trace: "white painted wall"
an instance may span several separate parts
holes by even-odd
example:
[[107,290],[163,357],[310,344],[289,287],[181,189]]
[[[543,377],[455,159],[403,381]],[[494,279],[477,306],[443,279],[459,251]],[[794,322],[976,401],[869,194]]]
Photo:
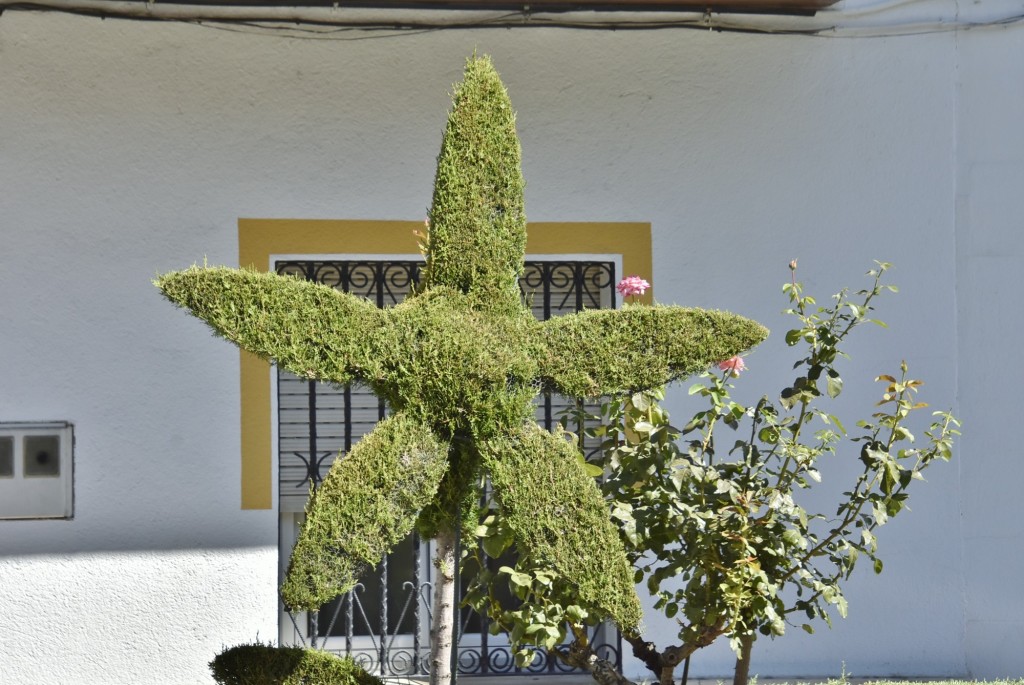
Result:
[[1018,300],[1024,244],[1020,236],[1024,211],[1024,138],[1019,131],[1024,115],[1024,46],[1020,31],[997,31],[962,35],[958,51],[957,218],[956,265],[958,288],[958,378],[961,412],[968,428],[962,446],[961,477],[967,668],[973,673],[990,677],[1024,673],[1024,595],[1020,581],[1024,560],[1024,503],[1019,495],[1024,476],[1016,427],[1024,372],[1013,364],[994,363],[1014,348],[1024,326],[1024,312]]
[[[1019,135],[1024,67],[1020,29],[879,39],[824,39],[679,32],[459,31],[354,40],[287,40],[203,28],[8,12],[0,22],[0,420],[57,419],[76,423],[75,520],[1,522],[0,683],[209,683],[205,664],[223,644],[276,635],[276,514],[238,510],[238,353],[159,298],[148,279],[207,257],[212,264],[237,262],[236,219],[243,217],[421,218],[426,210],[450,86],[473,48],[493,54],[519,113],[529,216],[536,220],[651,221],[655,240],[655,289],[659,301],[733,309],[783,332],[781,285],[793,256],[808,287],[823,295],[860,280],[874,258],[891,260],[902,292],[883,304],[890,331],[869,330],[854,347],[847,374],[850,411],[871,407],[871,378],[908,358],[935,405],[955,407],[968,423],[956,464],[936,467],[907,514],[881,533],[886,572],[878,579],[867,570],[849,585],[851,618],[810,638],[797,629],[783,639],[757,645],[753,670],[763,676],[837,675],[843,663],[855,675],[1016,675],[1024,674],[1024,598],[1012,582],[1021,564],[1021,504],[1013,497],[1024,473],[1009,434],[1020,375],[1003,341],[1020,336],[1024,323],[1011,299],[1023,242],[1015,231],[1024,148]],[[778,335],[749,358],[752,370],[742,382],[752,397],[779,387],[792,360]],[[720,644],[695,658],[693,674],[720,675],[730,672],[733,658]],[[670,623],[651,617],[652,632],[672,630]],[[675,397],[677,417],[688,408]]]

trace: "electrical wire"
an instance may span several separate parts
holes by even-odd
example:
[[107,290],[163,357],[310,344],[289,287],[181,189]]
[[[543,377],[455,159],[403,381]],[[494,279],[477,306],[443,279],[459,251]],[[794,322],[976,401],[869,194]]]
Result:
[[[155,21],[173,21],[221,31],[308,40],[367,40],[419,35],[444,30],[551,28],[596,31],[700,30],[713,32],[829,38],[878,38],[914,36],[1012,26],[1024,22],[1024,3],[1014,3],[1016,11],[999,16],[979,18],[961,17],[958,2],[954,18],[932,19],[892,15],[926,6],[919,14],[927,16],[936,3],[925,0],[889,0],[851,9],[821,11],[814,17],[681,12],[531,12],[527,10],[486,15],[479,11],[422,10],[409,13],[381,10],[368,14],[328,8],[271,8],[266,16],[277,14],[288,19],[231,18],[232,9],[242,11],[238,6],[222,7],[201,6],[191,10],[186,6],[169,3],[108,2],[104,0],[0,0],[0,10],[57,11],[97,17]],[[141,6],[150,7],[151,14],[139,13]],[[247,6],[244,11],[251,15],[258,10]],[[104,12],[109,7],[123,12]],[[213,16],[219,10],[227,16]]]

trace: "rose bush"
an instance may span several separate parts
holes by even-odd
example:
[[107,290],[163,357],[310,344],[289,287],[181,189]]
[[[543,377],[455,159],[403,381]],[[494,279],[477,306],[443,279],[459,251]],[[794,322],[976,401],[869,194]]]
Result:
[[[590,458],[592,471],[605,474],[602,488],[636,574],[634,579],[656,598],[655,608],[680,625],[674,644],[659,645],[644,636],[623,631],[623,637],[662,685],[674,683],[676,668],[696,650],[721,638],[728,638],[739,656],[737,681],[745,681],[751,645],[757,635],[781,636],[792,623],[812,633],[814,619],[830,622],[830,609],[845,617],[847,606],[841,587],[861,558],[869,558],[876,573],[882,572],[875,530],[905,509],[911,484],[936,460],[949,461],[959,424],[949,412],[936,412],[919,448],[907,423],[911,414],[928,406],[915,398],[922,383],[909,377],[906,362],[897,374],[876,377],[884,386],[876,409],[849,433],[840,419],[820,406],[841,394],[844,382],[836,366],[848,335],[862,323],[881,323],[871,317],[876,297],[895,288],[881,282],[889,264],[879,263],[871,287],[853,295],[841,290],[828,307],[818,306],[794,278],[783,287],[798,325],[784,336],[788,346],[804,348],[792,384],[748,407],[731,399],[732,380],[747,366],[740,356],[723,361],[689,389],[706,404],[680,430],[671,427],[660,388],[609,400],[601,408],[599,426],[590,433],[602,440],[602,449]],[[589,643],[587,626],[595,624],[594,612],[572,592],[572,586],[534,560],[479,574],[467,601],[492,618],[492,630],[509,632],[521,664],[531,661],[535,648],[553,650],[557,657],[592,674],[601,683],[628,683]],[[799,493],[822,481],[818,462],[825,456],[856,460],[860,472],[831,513],[806,510]],[[483,555],[497,556],[507,551],[509,536],[499,516],[491,514],[478,529],[484,543],[474,552],[485,569]],[[502,603],[494,589],[506,581],[516,600]]]

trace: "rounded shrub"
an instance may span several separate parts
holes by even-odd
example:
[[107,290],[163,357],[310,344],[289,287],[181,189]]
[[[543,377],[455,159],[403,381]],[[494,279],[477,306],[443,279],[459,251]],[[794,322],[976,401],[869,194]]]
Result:
[[234,646],[221,652],[209,664],[214,680],[221,685],[383,685],[381,680],[367,672],[350,658],[342,658],[330,653],[317,650],[257,643]]

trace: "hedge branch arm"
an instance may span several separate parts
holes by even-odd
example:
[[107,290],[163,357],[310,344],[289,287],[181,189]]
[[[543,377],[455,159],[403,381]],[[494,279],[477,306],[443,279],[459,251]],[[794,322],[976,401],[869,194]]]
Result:
[[578,460],[576,448],[560,435],[554,435],[534,425],[525,425],[518,432],[487,441],[481,451],[492,481],[494,496],[519,548],[533,559],[556,570],[560,576],[574,585],[580,597],[591,606],[597,606],[625,630],[634,630],[640,620],[641,612],[633,581],[633,573],[596,482],[585,473]]
[[354,587],[361,573],[377,564],[392,548],[412,531],[419,513],[434,497],[448,465],[448,445],[436,438],[429,428],[400,412],[382,421],[348,453],[336,459],[322,484],[311,496],[281,592],[285,605],[292,609],[313,610]]
[[209,325],[217,335],[260,357],[276,363],[296,375],[341,384],[372,377],[381,362],[365,342],[369,333],[386,325],[387,314],[364,299],[290,276],[221,267],[193,267],[186,270],[163,275],[154,282],[167,298]]
[[752,320],[726,312],[667,306],[629,306],[620,310],[591,310],[549,320],[542,325],[548,352],[540,361],[542,382],[550,389],[569,396],[590,397],[650,389],[693,375],[756,345],[767,337],[768,330]]

